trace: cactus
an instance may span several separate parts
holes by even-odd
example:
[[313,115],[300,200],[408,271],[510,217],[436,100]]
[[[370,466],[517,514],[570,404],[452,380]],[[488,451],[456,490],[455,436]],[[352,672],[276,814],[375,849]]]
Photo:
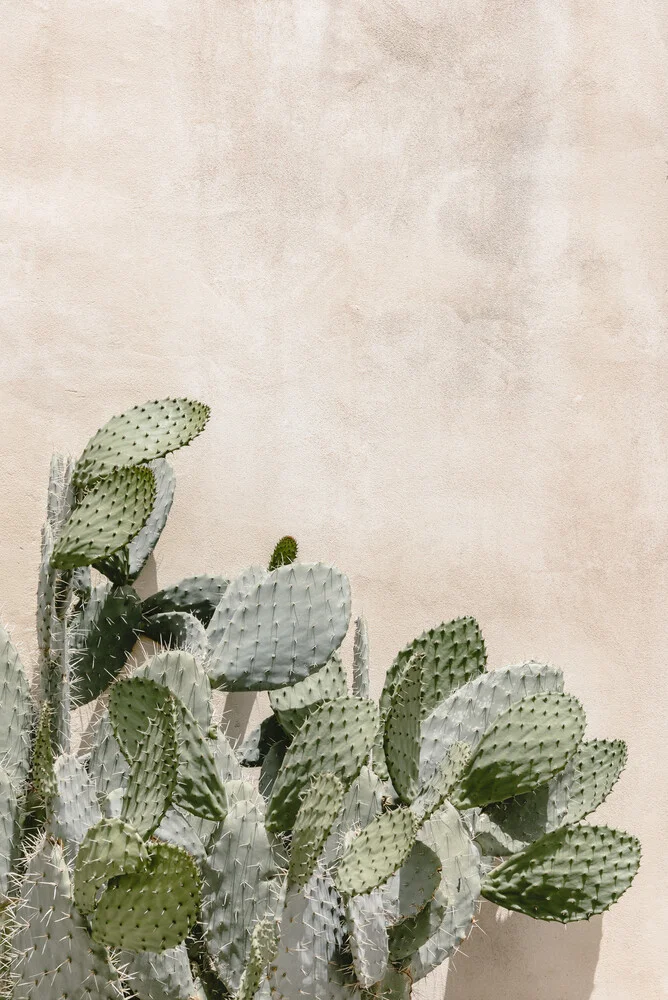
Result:
[[[580,703],[565,693],[561,670],[534,662],[487,671],[484,640],[476,620],[462,617],[427,631],[401,650],[390,667],[378,707],[369,699],[368,632],[364,618],[356,621],[352,655],[352,695],[340,649],[351,618],[348,580],[330,565],[298,563],[296,540],[286,535],[276,546],[268,567],[252,566],[237,577],[192,575],[141,600],[132,585],[158,541],[171,507],[176,479],[164,456],[190,441],[205,425],[209,408],[187,400],[162,400],[115,417],[92,438],[78,461],[56,456],[51,466],[37,590],[38,704],[33,704],[24,667],[6,632],[0,628],[0,988],[9,1000],[357,1000],[409,1000],[413,984],[453,954],[472,929],[480,897],[538,919],[568,922],[605,911],[629,887],[640,863],[640,846],[632,835],[582,822],[608,795],[627,761],[622,740],[584,739],[585,719]],[[272,714],[235,750],[214,722],[212,690],[268,691]],[[78,755],[70,748],[70,710],[90,703],[92,716]],[[142,635],[159,644],[156,654],[129,662]]]

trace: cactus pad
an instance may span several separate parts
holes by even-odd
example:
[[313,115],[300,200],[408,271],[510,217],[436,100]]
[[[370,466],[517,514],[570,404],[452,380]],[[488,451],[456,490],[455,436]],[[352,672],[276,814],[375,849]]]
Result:
[[211,412],[207,405],[187,399],[164,399],[137,406],[110,420],[90,439],[76,465],[74,472],[74,478],[78,484],[83,485],[121,469],[146,463],[166,455],[187,444],[202,431]]
[[584,712],[577,699],[562,693],[531,696],[510,706],[506,711],[500,714],[481,738],[461,778],[453,800],[454,804],[464,809],[503,800],[528,791],[546,782],[556,773],[563,769],[581,742],[585,726]]
[[182,944],[158,954],[150,952],[120,952],[118,958],[119,964],[123,965],[126,982],[137,1000],[205,1000],[193,978],[186,946]]
[[278,948],[279,932],[278,924],[272,918],[264,918],[256,923],[252,931],[248,962],[241,978],[236,1000],[253,1000],[265,975],[270,962],[274,960]]
[[131,873],[146,863],[148,857],[146,847],[138,832],[119,819],[104,819],[88,830],[83,839],[75,860],[73,880],[74,901],[79,911],[84,915],[93,912],[98,891],[109,881],[118,875]]
[[110,688],[108,707],[109,715],[115,737],[128,762],[132,762],[136,757],[151,720],[158,718],[166,714],[174,718],[173,702],[169,691],[166,687],[147,677],[131,677],[117,682]]
[[132,587],[126,586],[111,589],[107,584],[94,588],[80,621],[76,623],[75,639],[71,667],[72,689],[72,703],[74,707],[86,704],[99,696],[122,670],[139,634],[141,620],[140,599]]
[[139,532],[131,541],[128,548],[128,580],[135,580],[143,568],[154,549],[164,528],[172,506],[175,489],[175,475],[169,463],[163,457],[147,463],[154,476],[156,488],[154,503],[148,518]]
[[137,744],[135,755],[132,761],[122,802],[121,817],[145,837],[151,834],[159,824],[174,797],[179,765],[179,751],[177,747],[177,725],[174,707],[170,701],[166,701],[163,710],[157,712],[144,723],[145,731]]
[[147,616],[172,612],[185,612],[194,615],[204,626],[208,626],[215,610],[223,598],[229,586],[229,581],[220,576],[200,575],[187,578],[157,592],[144,600],[141,611]]
[[353,648],[353,694],[358,697],[369,698],[369,645],[367,624],[364,616],[359,616],[356,621]]
[[269,562],[268,571],[270,572],[281,566],[290,564],[295,562],[298,552],[298,545],[295,539],[291,536],[283,536],[276,544]]
[[19,805],[12,779],[4,769],[0,766],[0,800],[3,804],[0,814],[0,911],[7,898],[13,865],[16,858],[20,831],[19,814]]
[[346,785],[357,776],[373,742],[377,725],[377,713],[373,702],[347,697],[325,703],[306,719],[287,751],[279,774],[274,784],[267,812],[267,827],[276,833],[292,827],[299,807],[302,790],[314,774],[326,772],[336,774]]
[[55,836],[63,842],[68,860],[74,856],[87,831],[101,820],[102,816],[97,798],[94,784],[81,761],[73,755],[61,755],[55,762],[54,768],[55,786],[55,793],[52,804],[51,830]]
[[293,826],[290,861],[288,871],[288,883],[299,888],[307,883],[315,868],[317,860],[343,803],[344,791],[342,782],[333,774],[323,773],[314,778],[302,801]]
[[343,896],[353,896],[369,892],[382,884],[403,865],[415,842],[415,819],[409,809],[401,808],[377,817],[354,839],[340,861],[334,880],[337,889]]
[[353,959],[353,966],[358,983],[365,988],[369,988],[383,979],[388,968],[389,956],[389,945],[382,893],[380,889],[376,889],[366,894],[351,897],[346,903],[346,914],[349,943]]
[[409,664],[396,685],[385,724],[384,745],[385,760],[391,781],[401,800],[409,804],[419,792],[421,697],[423,666],[423,656],[417,655]]
[[419,821],[423,822],[439,808],[450,794],[457,783],[460,779],[470,760],[471,754],[468,744],[462,742],[458,742],[451,745],[448,749],[445,757],[440,761],[434,774],[421,786],[418,794],[411,804],[411,809]]
[[96,482],[73,512],[63,529],[55,545],[51,561],[53,566],[62,570],[70,570],[80,566],[92,565],[105,559],[124,547],[138,534],[149,516],[155,499],[155,480],[149,468],[124,468]]
[[4,629],[0,625],[0,766],[20,785],[28,775],[30,759],[30,734],[34,711],[26,674],[18,653]]
[[269,701],[283,728],[288,734],[294,735],[300,727],[307,716],[324,702],[345,696],[347,692],[346,674],[340,658],[335,652],[324,666],[308,677],[290,686],[269,692]]
[[251,566],[230,582],[221,599],[215,608],[207,627],[207,636],[210,649],[214,650],[220,642],[233,616],[249,592],[260,584],[267,577],[267,571],[261,566]]
[[199,872],[194,861],[187,852],[175,846],[163,843],[153,843],[148,846],[149,857],[146,863],[131,873],[115,877],[101,895],[92,917],[92,936],[97,943],[133,951],[150,951],[160,953],[179,944],[185,939],[196,919],[199,907],[200,889]]
[[177,721],[178,747],[178,775],[173,801],[187,811],[200,818],[217,822],[224,818],[227,806],[224,788],[218,773],[212,752],[201,730],[181,700],[173,696]]
[[195,657],[185,651],[175,650],[154,655],[145,663],[140,665],[133,673],[133,677],[146,677],[168,688],[189,710],[197,724],[205,731],[211,726],[212,709],[210,684],[206,673]]
[[303,679],[326,662],[341,643],[346,633],[350,615],[350,589],[347,579],[334,568],[321,564],[293,564],[275,569],[259,584],[248,592],[234,613],[220,641],[210,655],[209,672],[213,686],[231,690],[270,690],[292,684]]
[[16,920],[17,927],[12,942],[14,955],[13,976],[15,982],[11,1000],[60,1000],[64,997],[73,1000],[123,1000],[119,974],[111,965],[105,950],[91,940],[84,921],[73,907],[69,873],[59,845],[45,840],[30,860],[17,909]]
[[388,926],[415,916],[432,900],[441,881],[442,866],[438,855],[422,841],[416,840],[409,855],[400,869],[392,875],[382,888],[385,913]]
[[564,827],[546,835],[519,854],[513,856],[489,874],[484,880],[481,891],[486,898],[508,909],[516,910],[538,919],[565,922],[587,919],[608,909],[629,887],[638,869],[640,861],[640,845],[635,837],[608,828],[582,825]]

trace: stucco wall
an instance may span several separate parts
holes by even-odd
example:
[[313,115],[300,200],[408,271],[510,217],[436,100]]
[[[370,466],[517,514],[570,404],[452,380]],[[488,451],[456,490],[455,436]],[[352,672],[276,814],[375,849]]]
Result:
[[[0,613],[29,656],[39,531],[50,450],[77,450],[107,416],[148,397],[189,393],[212,403],[208,433],[175,461],[180,482],[174,511],[157,556],[161,584],[194,570],[231,571],[266,557],[279,534],[295,532],[304,558],[333,560],[351,576],[355,604],[370,620],[375,690],[395,650],[425,627],[464,612],[479,617],[494,666],[531,656],[557,662],[589,711],[589,733],[627,738],[631,763],[600,818],[635,831],[644,840],[644,864],[633,891],[603,920],[563,929],[515,917],[499,924],[490,905],[448,977],[448,1000],[658,1000],[668,995],[666,896],[666,782],[668,495],[668,354],[665,314],[668,207],[667,9],[661,0],[45,0],[3,0],[0,4],[0,354],[2,453],[0,480]],[[443,997],[445,972],[422,986],[422,997]]]

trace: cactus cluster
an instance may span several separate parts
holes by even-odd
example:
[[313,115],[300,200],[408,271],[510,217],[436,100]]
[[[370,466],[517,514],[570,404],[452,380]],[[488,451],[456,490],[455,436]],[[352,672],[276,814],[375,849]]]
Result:
[[[369,643],[365,621],[355,623],[350,689],[339,648],[348,630],[352,603],[347,579],[330,565],[297,563],[297,544],[289,535],[279,541],[266,567],[254,565],[236,578],[192,576],[141,600],[132,585],[161,535],[174,495],[174,476],[165,457],[204,429],[208,407],[183,399],[149,403],[113,419],[94,436],[77,462],[57,457],[52,463],[37,599],[39,666],[35,698],[16,649],[3,629],[0,638],[0,994],[12,1000],[298,1000],[363,1000],[410,997],[412,985],[451,955],[472,929],[480,898],[543,920],[573,921],[604,911],[628,888],[639,865],[639,843],[631,835],[581,822],[605,799],[626,762],[622,741],[584,740],[585,716],[579,701],[564,693],[561,670],[534,662],[488,671],[481,632],[473,618],[460,618],[424,633],[399,652],[387,674],[379,706],[369,699]],[[213,722],[213,691],[269,691],[272,714],[236,749]],[[71,747],[71,711],[95,701],[93,723],[76,754]],[[140,635],[153,639],[158,648],[139,664],[129,655]]]

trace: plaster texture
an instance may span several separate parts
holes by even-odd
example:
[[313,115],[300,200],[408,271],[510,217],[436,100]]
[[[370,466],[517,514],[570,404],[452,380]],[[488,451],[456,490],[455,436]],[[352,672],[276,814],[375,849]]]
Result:
[[[513,917],[501,923],[490,905],[457,961],[419,987],[423,997],[465,1000],[664,1000],[668,994],[666,711],[668,707],[668,347],[666,321],[668,201],[668,8],[659,0],[87,0],[0,0],[0,424],[0,614],[30,657],[38,544],[50,450],[77,451],[108,416],[148,397],[188,393],[212,403],[208,433],[175,460],[180,482],[171,521],[157,552],[160,585],[193,571],[227,571],[264,559],[281,533],[297,534],[304,559],[332,560],[351,575],[355,605],[370,621],[375,692],[396,649],[423,628],[465,612],[479,617],[494,667],[531,656],[558,662],[589,713],[589,734],[628,739],[631,763],[600,817],[641,836],[645,859],[633,890],[602,920],[563,929]],[[232,720],[250,706],[228,705]]]

